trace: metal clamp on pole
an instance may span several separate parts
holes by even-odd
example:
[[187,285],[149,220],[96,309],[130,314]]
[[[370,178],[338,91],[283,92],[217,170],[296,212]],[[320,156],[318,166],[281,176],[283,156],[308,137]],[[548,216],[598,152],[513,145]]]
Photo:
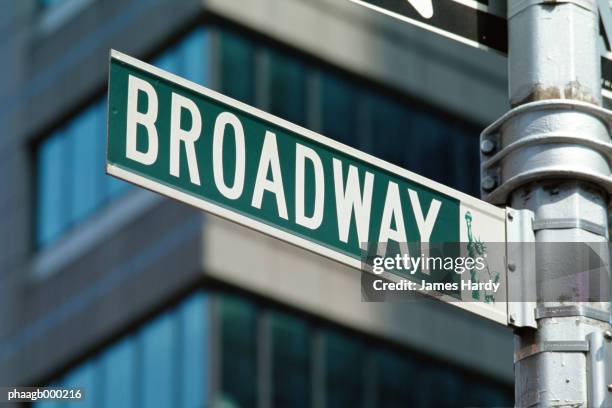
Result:
[[515,352],[514,359],[515,363],[526,358],[540,353],[549,352],[589,352],[589,341],[579,341],[546,341],[526,347]]
[[[507,204],[509,194],[521,186],[530,182],[548,179],[569,179],[586,181],[597,186],[608,193],[612,193],[612,146],[609,141],[609,135],[612,128],[612,115],[609,111],[585,102],[570,100],[545,100],[525,104],[513,109],[485,129],[481,135],[481,189],[483,199],[498,205]],[[590,224],[581,221],[581,227],[590,228]],[[597,228],[597,233],[601,234],[601,228]],[[551,145],[555,145],[556,149],[550,149]]]
[[535,318],[540,319],[550,317],[566,317],[581,316],[601,321],[606,323],[610,323],[610,312],[600,309],[581,304],[581,305],[556,306],[552,307],[538,307],[535,311]]

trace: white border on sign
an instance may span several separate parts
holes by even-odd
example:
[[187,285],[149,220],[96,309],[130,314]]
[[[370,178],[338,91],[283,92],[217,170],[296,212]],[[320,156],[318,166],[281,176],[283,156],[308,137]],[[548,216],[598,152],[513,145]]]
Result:
[[[417,183],[455,199],[495,219],[500,220],[500,225],[505,226],[505,210],[497,207],[397,166],[348,146],[258,109],[141,61],[115,50],[111,50],[110,59],[118,60],[163,79],[257,117],[265,121],[288,130],[301,136],[408,180]],[[172,187],[110,163],[106,161],[106,170],[108,174],[136,184],[150,190],[180,201],[265,234],[292,244],[354,268],[361,270],[361,260],[347,255],[276,227],[254,219]],[[477,302],[467,302],[455,301],[450,303],[460,308],[474,313],[507,326],[507,316],[500,316],[498,310]]]

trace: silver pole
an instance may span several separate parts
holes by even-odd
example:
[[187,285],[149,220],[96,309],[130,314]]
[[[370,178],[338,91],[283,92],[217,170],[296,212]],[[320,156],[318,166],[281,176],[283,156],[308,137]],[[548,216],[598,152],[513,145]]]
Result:
[[490,202],[532,212],[531,229],[536,245],[534,264],[535,299],[522,299],[535,302],[534,316],[537,328],[517,327],[515,331],[515,404],[519,407],[580,407],[609,406],[607,383],[601,378],[604,371],[590,359],[594,354],[590,347],[604,347],[591,338],[600,338],[609,328],[609,271],[607,265],[597,272],[581,270],[582,254],[580,243],[591,243],[606,265],[608,233],[607,205],[610,191],[610,115],[601,108],[600,59],[598,48],[599,19],[596,0],[508,0],[509,58],[509,98],[513,109],[491,129],[483,133],[483,152],[482,181],[483,197]]

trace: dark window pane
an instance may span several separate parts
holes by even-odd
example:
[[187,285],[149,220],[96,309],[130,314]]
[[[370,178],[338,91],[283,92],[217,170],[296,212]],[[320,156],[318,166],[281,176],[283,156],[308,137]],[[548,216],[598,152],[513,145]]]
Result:
[[137,375],[136,372],[136,354],[135,341],[131,336],[110,347],[101,357],[102,385],[103,402],[102,406],[106,408],[128,408],[134,406],[136,400],[135,389]]
[[221,329],[221,400],[229,406],[236,407],[252,407],[256,406],[256,322],[256,313],[252,304],[234,297],[224,296],[220,298],[219,306]]
[[173,406],[176,396],[175,381],[177,377],[176,356],[178,349],[175,337],[177,329],[173,314],[167,312],[147,325],[140,334],[141,356],[141,372],[139,376],[141,381],[141,393],[138,399],[142,402],[141,406],[146,407],[158,406],[163,407]]
[[[379,351],[376,358],[377,362],[376,368],[377,384],[378,388],[376,394],[378,397],[378,406],[382,408],[394,408],[418,406],[423,406],[421,398],[423,394],[442,392],[435,389],[424,389],[422,385],[422,377],[425,371],[416,365],[414,361],[401,354],[387,351]],[[453,405],[437,405],[440,407]]]
[[454,406],[464,406],[464,404],[458,403],[461,397],[460,388],[462,385],[462,376],[465,374],[447,367],[441,367],[437,366],[433,367],[420,363],[418,370],[421,375],[421,379],[423,382],[421,400],[423,405],[429,407]]
[[476,197],[480,196],[479,183],[480,176],[479,171],[480,162],[479,149],[479,139],[477,129],[470,129],[460,126],[455,126],[450,133],[454,141],[455,168],[453,173],[455,174],[454,187],[460,190]]
[[191,33],[179,43],[178,55],[182,61],[182,68],[180,75],[189,80],[197,83],[205,85],[209,76],[207,71],[208,65],[207,61],[209,53],[208,52],[207,32],[202,28],[198,28]]
[[364,347],[358,342],[346,336],[334,333],[330,333],[326,335],[325,344],[326,370],[326,392],[327,402],[326,406],[331,407],[354,407],[356,408],[365,406],[365,400],[364,396],[365,386],[364,378],[365,372],[365,365],[364,358],[366,353]]
[[324,74],[321,79],[322,93],[322,104],[321,108],[322,118],[322,133],[326,136],[330,137],[354,147],[360,148],[358,141],[358,104],[359,98],[358,93],[354,87],[349,83],[329,74]]
[[255,63],[255,55],[253,43],[244,38],[228,32],[222,32],[220,35],[220,69],[221,91],[231,97],[252,105],[255,103],[254,77]]
[[389,98],[378,96],[371,96],[368,100],[368,116],[370,119],[369,134],[371,138],[371,149],[370,153],[394,164],[405,167],[406,158],[409,156],[409,144],[408,139],[410,132],[406,129],[402,127],[402,121],[405,122],[410,119],[404,116],[409,114],[402,107]]
[[437,181],[448,184],[452,186],[454,136],[446,125],[437,117],[421,111],[410,111],[406,108],[406,113],[402,115],[401,126],[404,130],[405,144],[403,149],[404,153],[403,166],[414,172]]
[[310,334],[305,322],[293,317],[283,314],[273,314],[271,321],[272,379],[272,405],[276,408],[293,407],[291,408],[309,407],[311,398],[310,391]]
[[513,395],[513,391],[511,387],[504,388],[504,387],[483,383],[482,379],[476,379],[465,376],[463,378],[463,384],[461,388],[462,400],[457,402],[464,406],[483,407],[496,407],[500,408],[505,407],[514,407]]
[[305,124],[307,115],[306,108],[306,70],[303,64],[299,61],[284,55],[272,52],[270,55],[269,76],[269,108],[272,113],[285,119],[301,125]]
[[39,147],[37,161],[37,174],[38,194],[36,206],[37,210],[37,231],[38,245],[43,246],[61,234],[68,224],[68,193],[67,188],[70,184],[65,181],[68,177],[67,165],[70,161],[69,152],[64,131],[60,130],[49,137]]

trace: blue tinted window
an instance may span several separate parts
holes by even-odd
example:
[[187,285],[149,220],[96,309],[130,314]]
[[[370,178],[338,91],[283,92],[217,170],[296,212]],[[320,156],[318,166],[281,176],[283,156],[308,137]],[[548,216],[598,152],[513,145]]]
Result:
[[470,129],[460,126],[454,126],[449,132],[453,141],[455,157],[453,174],[454,174],[453,186],[471,195],[478,197],[480,193],[478,182],[480,178],[479,169],[480,160],[478,143],[479,143],[478,133],[476,129]]
[[302,62],[282,54],[270,52],[269,77],[269,108],[272,113],[297,124],[304,125],[307,117],[306,106],[306,69]]
[[327,407],[354,407],[356,408],[365,406],[365,361],[366,351],[362,344],[350,337],[333,333],[329,333],[325,339],[326,375],[325,375],[327,395]]
[[427,366],[423,367],[418,367],[414,361],[401,354],[384,351],[378,351],[376,354],[376,369],[378,406],[392,408],[396,407],[415,406],[439,407],[452,405],[431,405],[423,404],[421,397],[429,393],[439,393],[440,391],[423,387],[423,379],[427,374]]
[[68,168],[69,152],[64,131],[59,130],[42,142],[38,151],[37,164],[38,193],[37,200],[37,214],[38,226],[37,233],[39,245],[43,245],[56,238],[68,225],[69,202],[67,198],[68,192]]
[[[85,219],[103,204],[121,195],[131,188],[131,184],[106,175],[104,170],[106,137],[106,96],[99,101],[82,110],[58,130],[41,142],[36,153],[37,169],[37,244],[40,248],[51,242],[62,234],[69,226],[74,225]],[[208,51],[207,30],[198,28],[154,59],[154,65],[196,82],[204,84],[208,78]]]
[[166,50],[161,54],[155,58],[152,63],[155,66],[162,69],[178,75],[182,65],[182,61],[178,57],[177,49],[173,47]]
[[220,71],[221,92],[231,97],[252,105],[255,104],[255,88],[254,84],[255,60],[255,51],[253,43],[247,39],[229,32],[222,32],[219,37],[220,39]]
[[412,144],[410,139],[413,135],[410,129],[402,128],[402,120],[406,122],[407,118],[403,115],[410,115],[411,113],[407,112],[389,98],[376,95],[372,95],[368,100],[369,116],[370,120],[369,133],[371,140],[371,153],[374,155],[397,165],[405,167],[412,156],[411,151]]
[[176,322],[171,313],[167,312],[147,325],[141,333],[139,339],[141,349],[142,365],[139,375],[142,394],[139,399],[142,407],[151,407],[155,406],[166,407],[172,406],[176,397],[177,360],[176,356],[179,350],[176,339],[177,327]]
[[252,304],[238,298],[223,295],[219,304],[222,343],[220,361],[221,359],[220,376],[221,389],[220,404],[239,407],[251,407],[256,406],[256,386],[257,342],[256,310]]
[[208,85],[209,72],[208,71],[208,66],[205,62],[208,55],[208,34],[203,28],[199,28],[185,38],[179,46],[179,54],[183,67],[180,75],[191,81],[204,85]]
[[102,386],[101,393],[103,397],[101,406],[107,408],[126,408],[134,406],[136,399],[136,350],[135,341],[131,336],[112,346],[101,355],[100,367],[102,378]]
[[93,211],[101,201],[103,194],[98,182],[98,174],[103,173],[104,159],[104,151],[99,149],[99,141],[102,135],[98,133],[96,116],[98,112],[93,107],[86,110],[76,117],[66,129],[68,141],[72,153],[69,162],[71,181],[66,181],[71,184],[71,221],[78,221]]
[[322,133],[326,136],[330,137],[354,147],[364,149],[359,143],[358,124],[358,104],[360,100],[358,91],[349,83],[329,74],[323,74],[321,80],[321,97]]
[[208,360],[205,352],[208,348],[206,333],[208,333],[206,309],[206,297],[202,292],[194,295],[181,306],[178,316],[180,321],[181,355],[181,369],[180,394],[183,408],[198,408],[203,406],[203,401],[207,401],[207,392],[208,378],[207,374]]
[[81,401],[67,402],[65,403],[64,407],[69,408],[75,408],[79,407],[84,408],[92,408],[97,407],[100,396],[99,389],[100,384],[99,377],[96,365],[96,359],[92,361],[86,362],[78,368],[67,375],[62,383],[62,387],[77,388],[82,388],[84,393],[84,397]]
[[274,407],[309,407],[311,398],[310,387],[310,333],[305,322],[292,316],[281,314],[274,314],[271,322],[272,377],[272,399]]
[[83,387],[86,395],[84,402],[75,402],[71,404],[39,401],[32,405],[39,408],[93,407],[97,408],[170,407],[199,408],[204,406],[207,397],[208,369],[207,340],[209,335],[208,306],[205,294],[199,291],[187,298],[175,308],[153,319],[135,333],[124,337],[100,353],[81,364],[57,381],[51,382],[50,387]]

